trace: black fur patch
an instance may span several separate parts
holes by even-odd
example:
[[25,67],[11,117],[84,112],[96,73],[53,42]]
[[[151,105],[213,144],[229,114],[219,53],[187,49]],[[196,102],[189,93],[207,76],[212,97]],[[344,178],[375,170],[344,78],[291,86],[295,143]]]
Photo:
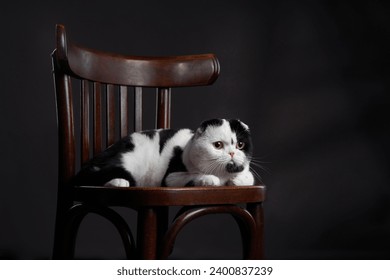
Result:
[[102,186],[106,183],[113,179],[117,178],[121,178],[130,182],[130,186],[135,186],[136,182],[130,173],[121,167],[119,166],[108,166],[108,165],[98,170],[93,166],[87,167],[81,170],[76,176],[74,180],[74,184],[79,186],[83,185],[88,186]]
[[121,166],[121,155],[126,152],[134,151],[134,145],[131,139],[131,136],[128,136],[117,142],[84,164],[78,174],[74,177],[73,184],[76,185],[99,186],[103,185],[109,181],[115,178],[120,178],[128,180],[130,182],[130,186],[136,185],[135,181],[131,174],[127,171]]
[[191,180],[184,186],[188,187],[192,187],[195,186],[195,182],[192,180]]
[[173,155],[169,163],[169,165],[167,170],[163,178],[162,182],[162,186],[166,186],[166,178],[170,173],[177,172],[186,172],[188,171],[182,160],[182,156],[183,152],[182,148],[178,146],[175,146],[173,150]]
[[230,121],[229,119],[229,125],[230,123],[231,130],[237,134],[245,132],[249,132],[242,124],[239,120],[235,119],[231,119]]
[[239,142],[243,142],[246,144],[245,145],[243,149],[244,153],[249,156],[252,155],[253,147],[250,132],[249,130],[245,128],[239,120],[233,119],[234,120],[229,120],[229,123],[232,131],[236,133],[238,143]]
[[128,136],[121,139],[121,140],[115,143],[106,150],[103,153],[104,156],[107,152],[107,154],[110,155],[116,154],[123,151],[128,152],[133,151],[135,146],[134,145],[132,141],[131,136]]
[[177,132],[177,130],[169,129],[166,129],[159,131],[160,139],[159,143],[160,155],[164,147],[166,142],[174,136]]
[[226,165],[226,171],[230,173],[235,173],[242,172],[244,170],[244,166],[235,164],[234,162],[231,162]]
[[86,164],[88,164],[100,167],[105,164],[107,165],[108,161],[111,164],[115,164],[119,159],[120,155],[126,152],[130,152],[134,150],[134,144],[133,144],[131,136],[127,136],[109,147],[101,153],[97,155]]
[[148,130],[140,132],[142,134],[147,136],[151,139],[153,139],[157,132],[156,130]]
[[200,126],[201,133],[202,132],[204,132],[208,126],[221,126],[223,124],[223,120],[221,119],[212,119],[210,120],[204,121]]

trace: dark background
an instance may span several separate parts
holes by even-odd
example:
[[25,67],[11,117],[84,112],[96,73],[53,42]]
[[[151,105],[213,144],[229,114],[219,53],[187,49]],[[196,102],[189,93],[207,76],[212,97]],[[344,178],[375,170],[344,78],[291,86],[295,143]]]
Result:
[[[15,0],[3,3],[0,11],[1,61],[0,146],[0,259],[49,259],[52,251],[56,198],[57,154],[56,118],[50,56],[55,45],[54,30],[56,22],[65,24],[69,36],[85,46],[134,55],[165,55],[216,52],[221,64],[221,76],[213,86],[173,92],[173,127],[195,127],[205,119],[216,117],[240,118],[252,128],[256,158],[263,162],[264,169],[257,169],[268,189],[268,198],[265,204],[265,250],[267,259],[390,259],[389,96],[389,3],[385,1],[205,1],[123,1],[54,1],[47,3]],[[174,255],[178,258],[240,258],[238,230],[230,216],[218,215],[196,221],[180,235]],[[78,258],[124,258],[116,233],[104,219],[90,215],[81,227],[77,253]],[[132,213],[123,212],[132,221]]]

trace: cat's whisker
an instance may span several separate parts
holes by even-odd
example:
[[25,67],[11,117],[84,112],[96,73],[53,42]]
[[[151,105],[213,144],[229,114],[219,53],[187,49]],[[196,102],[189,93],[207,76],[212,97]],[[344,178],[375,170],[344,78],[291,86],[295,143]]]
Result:
[[[212,174],[219,173],[224,169],[224,165],[219,159],[213,162],[209,165],[209,173]],[[215,172],[215,171],[219,171],[220,172]]]
[[268,163],[269,163],[271,162],[261,160],[260,158],[252,156],[251,156],[247,158],[250,159],[248,160],[255,161],[261,163],[265,163],[263,164]]
[[268,168],[264,166],[254,162],[251,162],[251,165],[256,167],[262,170],[268,174],[270,175],[271,174],[271,170]]
[[268,173],[269,174],[271,174],[271,170],[263,165],[265,164],[269,164],[270,162],[263,161],[259,159],[252,156],[250,157],[249,158],[251,165],[255,166]]
[[254,176],[259,182],[261,184],[263,184],[263,182],[262,178],[258,172],[254,169],[251,167],[250,166],[250,170]]

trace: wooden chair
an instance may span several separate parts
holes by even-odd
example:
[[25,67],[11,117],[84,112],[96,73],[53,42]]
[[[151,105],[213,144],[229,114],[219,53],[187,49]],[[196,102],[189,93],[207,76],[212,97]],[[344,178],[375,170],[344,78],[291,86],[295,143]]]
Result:
[[[157,128],[170,128],[171,88],[210,85],[216,80],[219,74],[219,63],[214,54],[208,54],[168,57],[145,57],[127,56],[99,51],[78,46],[68,41],[64,26],[56,25],[56,48],[52,54],[53,69],[57,107],[59,151],[58,196],[53,259],[69,259],[74,257],[75,242],[79,225],[88,213],[96,213],[108,219],[117,229],[122,239],[127,257],[131,259],[167,259],[171,253],[177,236],[185,225],[201,216],[218,213],[229,213],[235,218],[241,232],[244,258],[258,259],[263,257],[263,214],[262,205],[265,195],[264,186],[206,187],[139,187],[121,188],[98,186],[73,186],[71,180],[81,164],[106,147],[129,133],[130,112],[129,107],[130,96],[134,95],[134,117],[135,131],[142,130],[142,88],[147,87],[157,88],[157,101],[156,124]],[[137,211],[137,241],[133,237],[131,231],[124,218],[112,209],[113,206],[122,206],[131,208]],[[182,209],[171,222],[168,216],[169,206],[182,206]]]

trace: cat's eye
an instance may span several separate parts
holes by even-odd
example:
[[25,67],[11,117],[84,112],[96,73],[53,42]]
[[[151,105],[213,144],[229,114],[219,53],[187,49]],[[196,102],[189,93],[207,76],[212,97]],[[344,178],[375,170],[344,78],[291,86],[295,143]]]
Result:
[[216,149],[222,149],[224,145],[223,146],[223,142],[219,141],[215,142],[213,144]]
[[236,145],[237,149],[241,150],[245,147],[245,143],[240,141],[239,142],[238,141]]

